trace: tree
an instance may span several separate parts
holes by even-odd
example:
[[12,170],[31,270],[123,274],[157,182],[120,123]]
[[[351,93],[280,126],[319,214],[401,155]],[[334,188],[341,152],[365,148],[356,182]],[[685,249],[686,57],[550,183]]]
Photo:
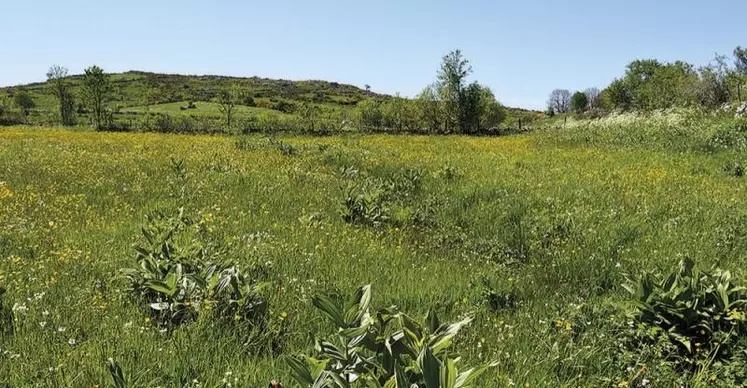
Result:
[[51,89],[58,99],[59,105],[60,120],[64,126],[68,126],[75,125],[75,103],[74,98],[69,88],[69,84],[66,78],[68,75],[68,69],[58,65],[52,65],[46,75]]
[[29,116],[30,110],[36,107],[36,103],[28,92],[24,90],[17,90],[14,95],[14,102],[23,112],[25,116]]
[[367,84],[365,84],[364,87],[366,92],[370,92],[371,90],[371,86]]
[[569,113],[571,106],[571,94],[568,90],[556,89],[551,93],[547,103],[549,109],[552,109],[555,114]]
[[629,110],[632,106],[632,97],[624,80],[620,79],[615,79],[603,92],[604,100],[603,100],[608,107],[614,109]]
[[695,70],[693,65],[680,61],[669,63],[664,63],[651,59],[633,61],[627,66],[625,76],[613,82],[608,89],[611,93],[606,93],[609,101],[615,108],[647,110],[663,109],[675,106],[688,106],[696,102],[695,91],[698,81],[698,74]]
[[571,107],[574,112],[581,113],[586,111],[589,105],[589,100],[586,94],[582,92],[578,91],[572,95],[571,100]]
[[231,127],[233,116],[233,112],[238,102],[239,96],[239,91],[235,84],[227,87],[223,87],[219,90],[218,95],[219,111],[225,116],[227,129],[230,129]]
[[367,98],[357,103],[355,113],[356,118],[359,123],[360,131],[380,128],[382,124],[382,115],[379,101],[378,103],[374,98]]
[[739,94],[739,76],[735,70],[730,67],[727,61],[727,57],[722,55],[716,55],[714,60],[707,66],[700,68],[700,75],[699,80],[695,88],[696,97],[701,105],[706,107],[715,108],[732,101],[732,85]]
[[437,85],[438,94],[443,106],[444,112],[444,129],[447,133],[457,128],[462,128],[466,125],[459,124],[460,119],[466,116],[463,111],[466,107],[464,104],[466,79],[472,71],[468,61],[464,58],[460,50],[455,50],[444,56],[438,76]]
[[107,76],[100,67],[93,65],[85,70],[82,89],[82,98],[88,110],[92,116],[91,118],[97,130],[103,129],[107,120],[107,110],[106,105],[111,98],[112,88],[111,84]]
[[459,101],[459,128],[461,133],[466,133],[470,134],[478,132],[480,128],[482,90],[480,86],[477,82],[473,82],[461,91]]
[[401,132],[405,126],[406,103],[408,102],[397,93],[394,97],[387,100],[381,105],[381,113],[384,124],[386,126],[397,131]]
[[595,87],[591,88],[587,89],[583,92],[587,96],[588,106],[590,109],[601,109],[603,104],[601,93],[599,89]]
[[429,132],[434,133],[440,132],[443,127],[443,111],[438,96],[437,84],[433,84],[426,87],[416,98],[415,103],[417,115],[419,120]]
[[485,86],[480,86],[480,111],[479,130],[483,131],[497,128],[506,118],[506,112],[503,106],[498,101],[491,89]]
[[674,106],[679,106],[683,107],[692,105],[695,101],[693,90],[698,81],[698,76],[693,65],[682,61],[677,61],[673,63],[666,63],[662,64],[654,71],[653,76],[638,89],[634,92],[634,96],[636,104],[639,109],[653,110],[670,108]]
[[737,46],[734,51],[735,63],[735,67],[738,73],[743,76],[747,76],[747,48],[742,48],[741,46]]
[[747,48],[743,48],[739,45],[734,51],[736,75],[736,90],[739,100],[742,101],[742,87],[747,77]]

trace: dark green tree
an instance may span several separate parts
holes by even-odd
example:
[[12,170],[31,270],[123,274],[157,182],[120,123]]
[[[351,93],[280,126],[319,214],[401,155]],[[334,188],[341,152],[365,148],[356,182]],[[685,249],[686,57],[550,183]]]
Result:
[[437,86],[438,94],[444,110],[444,131],[448,133],[464,127],[468,124],[460,124],[460,119],[466,117],[464,110],[471,108],[461,104],[466,102],[464,89],[467,87],[466,80],[469,75],[472,71],[468,61],[463,56],[460,50],[455,50],[443,57],[442,63],[438,75]]
[[415,108],[418,121],[422,123],[424,129],[431,133],[438,133],[442,131],[444,127],[443,122],[443,111],[441,102],[439,99],[437,85],[433,84],[426,87],[415,99]]
[[67,79],[68,73],[68,69],[58,65],[52,65],[46,75],[49,85],[52,91],[58,99],[60,119],[62,125],[67,126],[75,125],[75,103],[73,95],[70,90],[70,86]]
[[459,126],[460,132],[469,134],[478,132],[480,128],[481,108],[482,89],[477,82],[473,82],[466,87],[460,92],[459,101]]
[[97,130],[103,130],[107,123],[107,102],[111,99],[112,87],[108,77],[100,67],[94,65],[84,70],[85,71],[81,96],[84,103],[91,115],[91,119]]
[[383,119],[380,104],[379,102],[372,98],[367,98],[357,103],[354,115],[359,124],[360,131],[369,130],[378,130],[382,125]]
[[588,96],[583,92],[577,91],[572,95],[571,100],[571,108],[574,112],[579,113],[585,112],[588,108],[589,104]]
[[402,132],[407,124],[406,122],[407,108],[407,101],[398,94],[392,98],[388,99],[382,103],[381,110],[384,125],[393,130],[400,132]]
[[24,112],[24,116],[28,116],[31,110],[36,107],[36,103],[28,92],[24,90],[17,90],[14,95],[14,103]]
[[603,91],[604,101],[605,105],[612,109],[628,110],[632,108],[633,98],[624,80],[620,79],[616,79]]
[[482,131],[494,129],[498,127],[506,118],[506,110],[499,102],[490,88],[485,86],[480,86],[480,114],[479,129]]
[[734,51],[735,63],[735,67],[737,71],[740,75],[747,76],[747,48],[742,48],[741,46],[737,46]]
[[240,92],[237,86],[233,85],[223,87],[219,90],[218,94],[218,98],[219,110],[225,117],[226,121],[226,126],[229,130],[232,124],[233,118],[234,109],[238,103],[240,96]]

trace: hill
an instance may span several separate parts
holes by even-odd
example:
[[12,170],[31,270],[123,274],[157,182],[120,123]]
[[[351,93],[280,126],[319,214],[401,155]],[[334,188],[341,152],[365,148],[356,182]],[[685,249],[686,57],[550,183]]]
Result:
[[[219,91],[230,86],[235,87],[239,94],[236,108],[234,112],[238,127],[242,129],[251,128],[294,129],[311,120],[321,121],[319,128],[340,129],[343,122],[350,122],[355,107],[363,100],[374,99],[380,102],[390,100],[392,96],[376,93],[351,85],[318,80],[295,81],[255,77],[247,78],[213,75],[193,75],[163,74],[138,71],[108,74],[114,90],[109,106],[116,129],[140,129],[170,132],[213,132],[220,131],[222,117],[217,100]],[[35,104],[25,121],[35,124],[55,124],[58,102],[47,82],[40,82],[23,85],[0,88],[0,97],[12,97],[19,91],[28,92]],[[531,120],[539,113],[516,108],[507,108],[507,125],[516,126],[520,117],[524,123]],[[80,96],[83,78],[81,74],[67,77],[73,96]],[[76,101],[76,109],[82,125],[87,123],[87,113],[80,101]],[[313,108],[313,118],[301,110]]]
[[[256,77],[244,78],[211,75],[199,76],[153,73],[138,71],[130,71],[123,73],[108,74],[114,89],[113,100],[110,104],[113,111],[121,113],[144,113],[148,111],[172,114],[180,114],[210,116],[218,116],[219,113],[213,103],[220,89],[233,84],[241,90],[240,104],[250,109],[239,109],[240,114],[249,112],[271,114],[275,112],[293,114],[299,104],[309,103],[328,110],[343,110],[355,105],[365,98],[385,98],[385,96],[363,90],[355,86],[323,81],[296,81],[269,79]],[[46,82],[0,88],[1,91],[11,95],[20,90],[28,91],[36,104],[33,113],[37,116],[56,112],[57,102],[53,92]],[[78,96],[82,83],[82,75],[68,76],[73,94]],[[207,105],[195,104],[196,109],[180,110],[181,106],[190,106],[189,102],[197,103],[202,101]],[[77,106],[78,111],[82,113],[84,108]]]

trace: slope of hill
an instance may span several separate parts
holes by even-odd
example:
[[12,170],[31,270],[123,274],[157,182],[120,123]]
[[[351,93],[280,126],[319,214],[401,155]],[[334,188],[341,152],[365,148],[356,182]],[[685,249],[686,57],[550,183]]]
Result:
[[[241,89],[244,98],[276,100],[281,100],[345,106],[354,105],[359,101],[368,97],[376,97],[381,95],[365,91],[355,86],[323,81],[295,81],[268,79],[258,77],[244,78],[209,75],[205,76],[195,76],[153,73],[137,71],[131,71],[123,73],[110,74],[110,79],[114,87],[114,104],[122,108],[149,105],[154,105],[184,101],[210,101],[216,97],[220,88],[229,84],[236,85]],[[28,90],[37,103],[37,109],[47,109],[56,103],[51,90],[45,82],[0,88],[0,89],[11,93],[15,90]],[[74,93],[81,87],[82,76],[76,75],[69,78]]]
[[[314,107],[313,119],[323,123],[319,127],[340,129],[341,123],[350,121],[352,110],[359,102],[369,98],[387,101],[391,96],[375,93],[350,85],[317,80],[295,81],[261,78],[257,77],[245,78],[211,75],[197,76],[130,71],[123,73],[108,74],[113,87],[112,100],[109,104],[114,122],[125,129],[138,129],[180,132],[212,132],[221,126],[222,114],[216,99],[220,90],[229,86],[238,88],[239,96],[234,113],[237,125],[242,128],[269,128],[292,129],[303,126],[302,122],[309,119],[308,114],[301,112],[305,107]],[[58,104],[53,91],[45,81],[31,84],[0,88],[0,96],[11,96],[20,91],[28,92],[35,104],[26,122],[40,124],[55,124]],[[527,123],[539,113],[509,107],[507,125],[514,127],[520,118]],[[79,74],[68,78],[73,96],[80,95],[83,77]],[[81,124],[87,123],[85,108],[77,100],[76,109]]]

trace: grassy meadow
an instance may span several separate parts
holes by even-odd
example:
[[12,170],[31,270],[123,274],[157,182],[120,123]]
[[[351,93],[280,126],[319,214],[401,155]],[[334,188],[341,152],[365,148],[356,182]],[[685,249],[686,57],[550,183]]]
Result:
[[[467,365],[494,360],[499,364],[480,378],[483,387],[630,386],[670,386],[720,382],[722,370],[714,364],[690,378],[657,356],[653,346],[627,351],[622,334],[630,324],[623,305],[629,297],[622,284],[646,270],[668,271],[685,257],[705,267],[716,265],[742,278],[747,260],[747,184],[731,171],[744,160],[734,142],[719,148],[715,118],[698,121],[664,118],[624,122],[570,123],[568,128],[503,137],[359,135],[317,137],[249,135],[241,138],[140,133],[108,133],[22,127],[0,128],[0,284],[7,307],[13,306],[15,333],[0,340],[0,386],[101,387],[111,385],[106,359],[115,359],[135,386],[192,387],[265,387],[272,378],[294,387],[283,356],[311,351],[315,338],[335,331],[312,305],[310,297],[320,294],[347,295],[363,284],[372,284],[374,307],[391,306],[421,318],[433,307],[449,322],[470,314],[476,319],[454,340]],[[219,247],[221,261],[237,264],[268,285],[263,292],[269,303],[266,346],[248,345],[237,336],[201,320],[168,331],[153,323],[140,307],[128,300],[120,270],[137,266],[135,246],[143,241],[141,229],[151,213],[177,214],[179,208],[198,225],[209,244]],[[380,199],[382,218],[372,223],[345,222],[346,193],[384,181],[399,182],[396,196]],[[652,132],[671,141],[652,148],[647,140]],[[634,127],[646,136],[622,136]]]

